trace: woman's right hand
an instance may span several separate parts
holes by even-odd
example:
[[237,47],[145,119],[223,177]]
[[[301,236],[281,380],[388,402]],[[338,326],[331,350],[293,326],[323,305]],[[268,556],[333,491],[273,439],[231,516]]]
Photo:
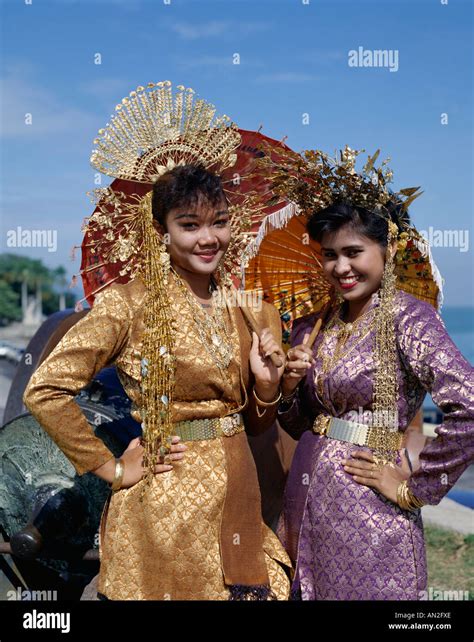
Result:
[[284,396],[291,394],[296,388],[300,382],[306,375],[308,371],[315,362],[313,355],[312,349],[307,346],[306,343],[311,333],[306,333],[301,344],[294,346],[287,351],[287,363],[284,372],[281,384],[282,392]]
[[[128,488],[139,482],[143,477],[145,471],[143,464],[144,448],[141,443],[141,438],[137,437],[131,441],[121,457],[124,463],[124,475],[121,487]],[[184,456],[184,452],[187,448],[185,445],[180,443],[181,438],[178,436],[173,436],[171,442],[169,460],[174,461],[181,460]],[[169,464],[156,464],[154,471],[156,473],[161,473],[169,471],[173,469],[173,465]]]
[[[144,448],[141,443],[141,438],[137,437],[131,441],[124,452],[121,457],[124,463],[124,473],[121,488],[128,488],[136,484],[143,478],[145,471],[143,464]],[[116,459],[114,457],[93,471],[98,476],[110,484],[114,480]],[[173,436],[171,442],[169,459],[172,461],[180,461],[184,456],[184,452],[187,448],[185,445],[180,443],[181,438],[178,436]],[[154,472],[159,473],[167,472],[173,469],[173,465],[169,464],[156,464]]]

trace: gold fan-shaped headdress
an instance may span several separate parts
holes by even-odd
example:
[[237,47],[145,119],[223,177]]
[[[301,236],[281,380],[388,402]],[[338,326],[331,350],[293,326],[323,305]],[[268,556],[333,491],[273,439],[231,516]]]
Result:
[[108,124],[98,132],[99,136],[93,141],[96,146],[91,155],[91,164],[101,172],[112,177],[148,183],[152,183],[161,175],[177,165],[199,164],[208,169],[218,165],[220,171],[234,164],[236,159],[235,150],[241,139],[237,128],[227,115],[217,116],[215,106],[196,96],[193,89],[178,85],[174,94],[170,80],[156,83],[148,83],[147,87],[140,86],[116,106],[116,113]]

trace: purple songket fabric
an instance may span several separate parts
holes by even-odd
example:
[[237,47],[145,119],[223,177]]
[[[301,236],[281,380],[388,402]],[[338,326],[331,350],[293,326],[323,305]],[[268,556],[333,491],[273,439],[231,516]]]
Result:
[[[311,429],[314,419],[321,413],[365,424],[363,413],[372,410],[375,367],[374,348],[373,308],[378,304],[375,297],[346,343],[341,357],[326,376],[321,379],[321,360],[316,356],[323,341],[324,354],[334,354],[336,339],[334,334],[320,332],[312,349],[316,363],[301,382],[290,408],[282,406],[278,416],[280,424],[290,435],[299,440],[286,486],[283,511],[278,527],[278,533],[296,567],[292,590],[304,600],[418,600],[426,589],[427,573],[421,513],[405,511],[373,489],[355,482],[350,474],[345,472],[341,461],[362,447],[313,433]],[[405,431],[420,407],[427,391],[444,414],[444,423],[436,429],[437,436],[420,453],[420,467],[407,482],[410,490],[425,503],[438,504],[474,458],[474,372],[450,338],[440,317],[433,307],[402,291],[397,291],[395,312],[398,358],[397,376],[399,389],[398,410],[399,429]],[[313,313],[294,323],[291,345],[300,344],[313,327],[317,317]]]

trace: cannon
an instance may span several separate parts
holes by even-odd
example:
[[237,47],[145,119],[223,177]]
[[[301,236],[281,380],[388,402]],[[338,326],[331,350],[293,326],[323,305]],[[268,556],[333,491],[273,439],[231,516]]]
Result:
[[[4,540],[0,552],[11,554],[17,573],[0,554],[0,567],[15,589],[42,590],[55,590],[58,599],[79,599],[84,588],[98,572],[98,529],[101,513],[110,490],[106,483],[91,472],[79,476],[67,458],[29,412],[25,412],[22,397],[30,376],[70,327],[85,314],[67,310],[50,316],[31,340],[17,369],[6,404],[4,424],[0,429],[0,533]],[[106,367],[74,398],[98,436],[116,456],[121,454],[131,439],[141,435],[141,427],[130,415],[130,401],[123,390],[114,367]],[[27,366],[25,357],[32,361]]]

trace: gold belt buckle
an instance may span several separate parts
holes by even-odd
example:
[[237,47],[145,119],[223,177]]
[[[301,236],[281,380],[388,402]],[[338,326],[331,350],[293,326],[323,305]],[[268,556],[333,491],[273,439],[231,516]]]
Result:
[[320,414],[316,418],[313,424],[313,432],[326,436],[330,427],[331,420],[330,416]]
[[240,413],[235,413],[235,414],[227,416],[221,418],[220,421],[222,432],[225,436],[232,436],[236,433],[241,432],[241,427],[242,423]]

